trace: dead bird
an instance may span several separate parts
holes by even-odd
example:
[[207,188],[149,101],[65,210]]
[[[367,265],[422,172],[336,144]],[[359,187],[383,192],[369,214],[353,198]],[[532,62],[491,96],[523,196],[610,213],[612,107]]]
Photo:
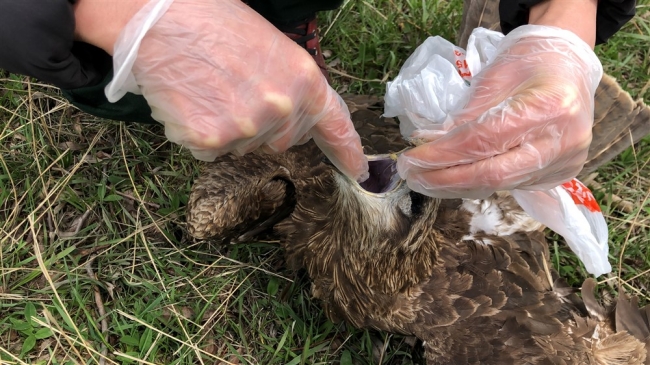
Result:
[[381,117],[381,104],[371,98],[348,96],[347,101],[370,161],[370,178],[360,185],[337,171],[311,141],[279,155],[250,154],[242,157],[228,155],[206,165],[193,187],[188,206],[187,222],[190,235],[244,243],[265,229],[273,229],[286,253],[286,261],[294,269],[305,268],[312,282],[312,295],[321,301],[327,316],[334,321],[345,321],[357,327],[415,336],[422,340],[428,364],[650,364],[647,353],[650,343],[650,306],[639,309],[635,298],[630,300],[622,293],[615,307],[606,309],[594,298],[594,280],[587,280],[582,286],[582,299],[550,267],[548,245],[542,231],[544,227],[529,217],[508,194],[500,193],[483,200],[440,200],[412,192],[396,174],[394,153],[407,147],[394,120]]
[[[617,304],[605,309],[594,297],[595,281],[588,279],[582,286],[581,298],[550,268],[548,247],[539,224],[526,215],[508,194],[497,194],[486,200],[436,200],[410,191],[395,175],[391,154],[406,147],[393,120],[379,118],[381,107],[374,99],[357,96],[346,100],[367,153],[372,155],[371,178],[361,186],[338,173],[311,142],[279,155],[226,156],[206,166],[193,188],[188,207],[188,229],[194,237],[245,242],[264,230],[273,229],[281,240],[289,264],[294,268],[305,268],[311,278],[313,295],[321,300],[328,318],[347,321],[356,326],[416,336],[423,341],[428,364],[650,364],[650,305],[639,310],[636,298],[629,299],[621,290]],[[594,128],[588,160],[580,176],[584,177],[650,132],[650,111],[642,101],[635,101],[607,74],[597,89]],[[471,30],[478,26],[498,30],[498,0],[466,0],[458,42],[464,48]]]

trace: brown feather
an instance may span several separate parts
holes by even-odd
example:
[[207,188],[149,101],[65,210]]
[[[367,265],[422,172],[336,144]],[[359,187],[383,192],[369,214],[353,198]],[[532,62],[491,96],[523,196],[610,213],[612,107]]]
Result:
[[617,302],[615,314],[616,322],[616,332],[626,331],[642,341],[650,340],[650,330],[641,313],[638,306],[638,298],[634,297],[630,299],[627,296],[620,286],[619,289],[619,297]]
[[589,278],[582,284],[581,294],[585,305],[587,310],[593,318],[594,317],[600,321],[605,321],[608,316],[605,309],[597,300],[594,293],[596,285],[595,279]]
[[[233,157],[225,157],[222,161],[206,167],[204,172],[195,183],[188,205],[194,207],[188,211],[187,220],[190,234],[198,238],[220,237],[224,239],[235,239],[239,235],[250,231],[250,227],[255,227],[257,234],[264,228],[270,228],[284,216],[280,216],[283,210],[279,209],[283,204],[288,204],[287,199],[293,199],[292,195],[287,195],[289,173],[287,169],[272,161],[267,161],[263,164],[254,159],[243,161]],[[231,168],[233,163],[237,163],[237,170]],[[246,173],[252,170],[258,172],[253,175]],[[285,210],[285,215],[290,212]]]
[[579,177],[585,177],[599,167],[610,161],[630,146],[638,142],[644,137],[650,133],[650,108],[641,100],[634,101],[628,93],[624,91],[613,77],[605,74],[601,80],[596,92],[593,136],[587,160]]
[[[639,341],[641,345],[638,350],[640,353],[645,352],[644,349],[650,349],[650,324],[647,317],[650,306],[639,309],[637,297],[628,298],[628,297],[619,285],[619,297],[617,301],[615,312],[616,331],[621,332],[625,331],[633,336]],[[650,357],[646,353],[645,365],[650,364]],[[636,357],[641,358],[641,353]]]

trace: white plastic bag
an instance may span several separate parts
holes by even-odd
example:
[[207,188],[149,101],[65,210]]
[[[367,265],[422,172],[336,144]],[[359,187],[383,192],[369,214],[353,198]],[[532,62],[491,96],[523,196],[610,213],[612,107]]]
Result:
[[[469,38],[467,52],[440,37],[431,37],[418,47],[405,63],[397,76],[386,88],[384,117],[399,117],[401,134],[407,139],[416,129],[444,133],[443,126],[448,114],[462,107],[469,97],[469,85],[472,77],[493,60],[500,42],[504,38],[504,34],[477,27]],[[576,179],[546,191],[515,190],[510,192],[524,210],[532,217],[564,237],[569,246],[583,263],[590,274],[597,276],[611,272],[611,266],[608,260],[608,230],[603,214],[589,189]]]
[[[400,131],[403,136],[410,136],[415,130],[434,129],[443,123],[449,111],[457,109],[466,103],[468,95],[466,91],[469,84],[458,71],[457,65],[464,65],[465,57],[464,51],[440,37],[429,37],[404,64],[396,79],[388,84],[387,92],[385,98],[385,116],[399,116],[400,122]],[[469,70],[465,69],[465,76],[469,75]]]
[[521,207],[532,217],[557,233],[563,236],[570,248],[580,259],[589,273],[598,276],[611,272],[612,268],[608,260],[608,229],[603,215],[590,190],[576,178],[569,182],[547,191],[512,190],[511,193]]
[[400,133],[407,138],[416,130],[440,130],[449,112],[460,109],[466,102],[469,96],[469,83],[472,74],[476,74],[494,57],[499,41],[503,38],[503,34],[478,27],[469,38],[467,52],[439,36],[427,38],[407,60],[394,80],[388,83],[385,99],[384,115],[388,117],[397,117],[400,121]]

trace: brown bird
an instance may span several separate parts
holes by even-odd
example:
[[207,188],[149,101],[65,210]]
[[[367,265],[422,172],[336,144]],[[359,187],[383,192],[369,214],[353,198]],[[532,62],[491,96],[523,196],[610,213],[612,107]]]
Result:
[[[595,280],[584,281],[580,298],[549,265],[549,249],[540,224],[530,218],[508,194],[498,193],[485,200],[439,200],[412,192],[396,174],[393,154],[407,147],[394,120],[380,117],[382,106],[374,98],[357,96],[346,99],[370,162],[371,177],[362,186],[340,174],[311,142],[278,155],[249,154],[243,157],[225,156],[205,166],[190,195],[187,220],[189,232],[198,239],[210,238],[233,242],[246,242],[269,228],[281,239],[289,265],[295,269],[305,268],[312,281],[312,295],[321,300],[327,316],[334,321],[344,320],[357,327],[416,336],[423,341],[427,364],[650,364],[650,305],[639,310],[636,298],[629,299],[620,289],[617,303],[606,309],[594,298]],[[650,133],[650,109],[641,101],[634,101],[612,78],[605,75],[597,91],[593,139],[583,177]],[[498,30],[498,0],[466,0],[458,42],[463,48],[472,29],[478,26]]]
[[587,279],[582,288],[582,300],[550,267],[548,245],[542,232],[543,226],[529,217],[508,194],[500,193],[484,200],[444,200],[432,198],[411,191],[396,173],[394,153],[407,147],[394,120],[381,117],[382,105],[369,97],[348,97],[347,101],[370,161],[370,178],[361,185],[339,173],[311,141],[279,155],[252,154],[241,157],[225,156],[206,166],[192,190],[187,218],[189,231],[196,239],[214,238],[244,243],[270,227],[280,239],[290,266],[295,269],[305,268],[312,281],[312,295],[321,301],[327,316],[334,321],[344,320],[357,327],[415,336],[422,340],[428,364],[650,364],[646,353],[650,340],[650,305],[639,311],[636,299],[629,300],[622,292],[616,307],[607,310],[597,302],[593,293],[596,282]]

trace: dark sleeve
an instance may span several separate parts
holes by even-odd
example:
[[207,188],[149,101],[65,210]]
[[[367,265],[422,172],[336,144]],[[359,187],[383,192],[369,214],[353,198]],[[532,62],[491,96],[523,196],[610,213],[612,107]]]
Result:
[[74,41],[75,20],[71,0],[0,0],[0,68],[11,72],[33,77],[61,88],[78,88],[98,83],[102,80],[111,66],[111,57],[102,50],[93,46]]
[[[635,15],[636,0],[599,0],[597,12],[597,21],[596,44],[600,44],[604,43]],[[499,9],[502,30],[505,35],[517,27],[528,23],[529,9],[544,0],[500,0]]]
[[72,5],[75,0],[0,0],[0,68],[10,72],[29,76],[54,85],[60,88],[64,96],[74,105],[83,111],[102,118],[132,122],[156,123],[151,117],[151,110],[143,96],[129,93],[115,103],[109,103],[104,94],[104,88],[112,79],[112,59],[110,55],[95,46],[74,40],[75,21]]

